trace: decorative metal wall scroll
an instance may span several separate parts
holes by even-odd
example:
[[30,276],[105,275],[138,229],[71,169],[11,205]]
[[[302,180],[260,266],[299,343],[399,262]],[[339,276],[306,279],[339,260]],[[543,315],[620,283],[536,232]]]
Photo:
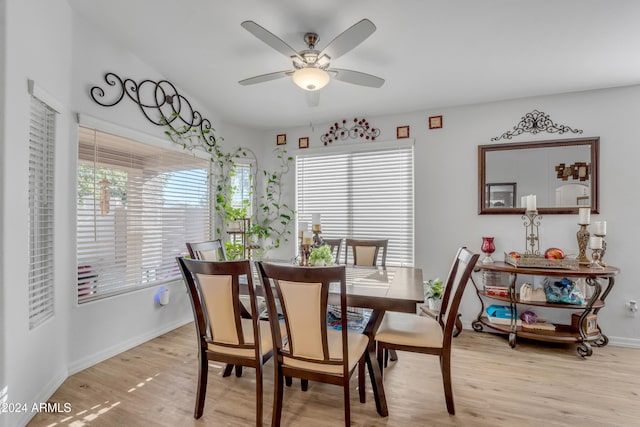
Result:
[[90,91],[91,98],[100,105],[111,108],[121,102],[125,95],[137,104],[144,115],[151,123],[160,126],[168,126],[172,131],[165,132],[175,143],[182,135],[191,135],[195,132],[208,146],[215,146],[217,141],[213,133],[213,129],[209,120],[203,117],[199,111],[193,109],[189,101],[177,91],[176,87],[170,82],[166,80],[153,81],[146,79],[137,83],[129,78],[123,79],[114,73],[109,72],[103,77],[108,86],[114,87],[115,94],[110,102],[105,99],[105,90],[98,86],[92,87]]
[[376,128],[370,127],[369,123],[364,119],[360,119],[354,118],[353,120],[354,124],[349,128],[347,128],[347,123],[346,119],[342,119],[341,125],[337,122],[332,126],[328,132],[321,136],[321,140],[325,146],[334,141],[350,139],[363,138],[367,140],[375,140],[380,134],[380,130]]
[[513,127],[513,131],[508,131],[497,137],[490,138],[493,142],[503,138],[508,139],[526,132],[534,134],[544,131],[551,133],[557,133],[561,134],[569,132],[576,133],[581,133],[584,131],[575,129],[565,125],[560,125],[555,123],[550,119],[549,115],[537,110],[532,110],[534,111],[525,114],[517,125]]

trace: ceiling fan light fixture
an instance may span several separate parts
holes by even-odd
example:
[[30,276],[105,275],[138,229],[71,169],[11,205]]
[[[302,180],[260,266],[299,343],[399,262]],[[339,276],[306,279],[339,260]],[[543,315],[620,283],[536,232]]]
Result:
[[292,78],[295,84],[301,88],[308,91],[315,91],[321,89],[329,83],[330,77],[326,71],[319,68],[311,67],[307,67],[296,70],[293,74]]

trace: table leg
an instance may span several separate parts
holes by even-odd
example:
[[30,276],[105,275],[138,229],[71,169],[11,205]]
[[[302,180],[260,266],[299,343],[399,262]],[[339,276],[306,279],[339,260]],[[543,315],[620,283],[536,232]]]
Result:
[[365,334],[369,337],[369,346],[365,357],[370,376],[376,405],[376,409],[380,416],[384,417],[388,417],[388,409],[382,380],[382,376],[380,368],[377,362],[376,355],[375,334],[382,320],[384,313],[382,310],[373,310],[370,318],[363,332]]

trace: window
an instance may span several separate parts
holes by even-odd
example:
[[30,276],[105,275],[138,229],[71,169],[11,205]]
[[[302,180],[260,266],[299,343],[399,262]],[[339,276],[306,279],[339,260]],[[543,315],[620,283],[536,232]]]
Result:
[[245,163],[240,163],[236,161],[234,169],[231,175],[231,186],[232,198],[231,203],[232,207],[237,208],[245,207],[247,210],[247,216],[250,217],[252,213],[252,206],[251,202],[253,190],[252,187],[252,181],[251,164]]
[[390,148],[379,149],[375,151],[357,151],[298,157],[296,163],[296,209],[300,220],[311,222],[313,213],[321,213],[322,231],[324,238],[389,239],[387,265],[412,265],[414,261],[413,251],[414,245],[413,237],[414,223],[413,146],[407,144]]
[[54,163],[55,141],[55,119],[56,112],[44,102],[33,95],[31,99],[31,110],[29,144],[29,213],[28,217],[29,225],[29,273],[28,282],[29,290],[29,324],[31,329],[36,327],[54,315]]
[[185,243],[209,240],[211,236],[211,210],[209,180],[209,159],[196,157],[193,153],[160,148],[85,127],[79,127],[79,148],[77,210],[78,299],[80,303],[128,292],[181,278],[174,257],[187,253]]

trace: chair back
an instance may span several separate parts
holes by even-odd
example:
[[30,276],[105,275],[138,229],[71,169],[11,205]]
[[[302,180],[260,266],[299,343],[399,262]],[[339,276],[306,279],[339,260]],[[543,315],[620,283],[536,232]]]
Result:
[[448,276],[442,302],[440,314],[438,320],[444,331],[445,346],[451,342],[461,299],[468,281],[479,258],[479,254],[475,254],[466,249],[466,247],[461,247],[458,250]]
[[[188,290],[194,314],[197,332],[204,349],[210,344],[241,349],[255,349],[256,358],[260,357],[260,334],[258,326],[258,312],[250,263],[248,260],[223,262],[194,260],[180,257],[176,258]],[[242,308],[240,297],[240,277],[245,277],[248,288],[253,327],[253,343],[246,344],[241,318]]]
[[[348,376],[348,359],[347,330],[346,277],[345,266],[315,267],[302,267],[278,265],[259,261],[257,265],[263,288],[267,301],[273,336],[287,335],[288,343],[284,348],[280,340],[274,340],[274,348],[279,363],[285,357],[307,362],[319,363],[329,365],[343,365],[343,375]],[[331,282],[339,286],[340,294],[341,319],[343,327],[341,333],[342,355],[329,354],[329,341],[327,322],[327,305]],[[280,302],[286,333],[282,334],[280,322],[277,315],[272,314],[277,312],[276,299]]]
[[334,257],[334,260],[336,264],[340,264],[340,258],[342,242],[343,238],[331,239],[323,238],[323,242],[330,247],[330,249]]
[[[346,239],[345,264],[348,264],[349,250],[350,248],[353,258],[353,265],[360,266],[375,266],[379,265],[384,267],[386,262],[388,239],[369,240],[357,239]],[[379,264],[378,261],[379,253],[382,252]]]
[[197,260],[218,261],[226,261],[226,255],[222,241],[219,238],[211,241],[192,243],[187,242],[186,245],[190,257]]

